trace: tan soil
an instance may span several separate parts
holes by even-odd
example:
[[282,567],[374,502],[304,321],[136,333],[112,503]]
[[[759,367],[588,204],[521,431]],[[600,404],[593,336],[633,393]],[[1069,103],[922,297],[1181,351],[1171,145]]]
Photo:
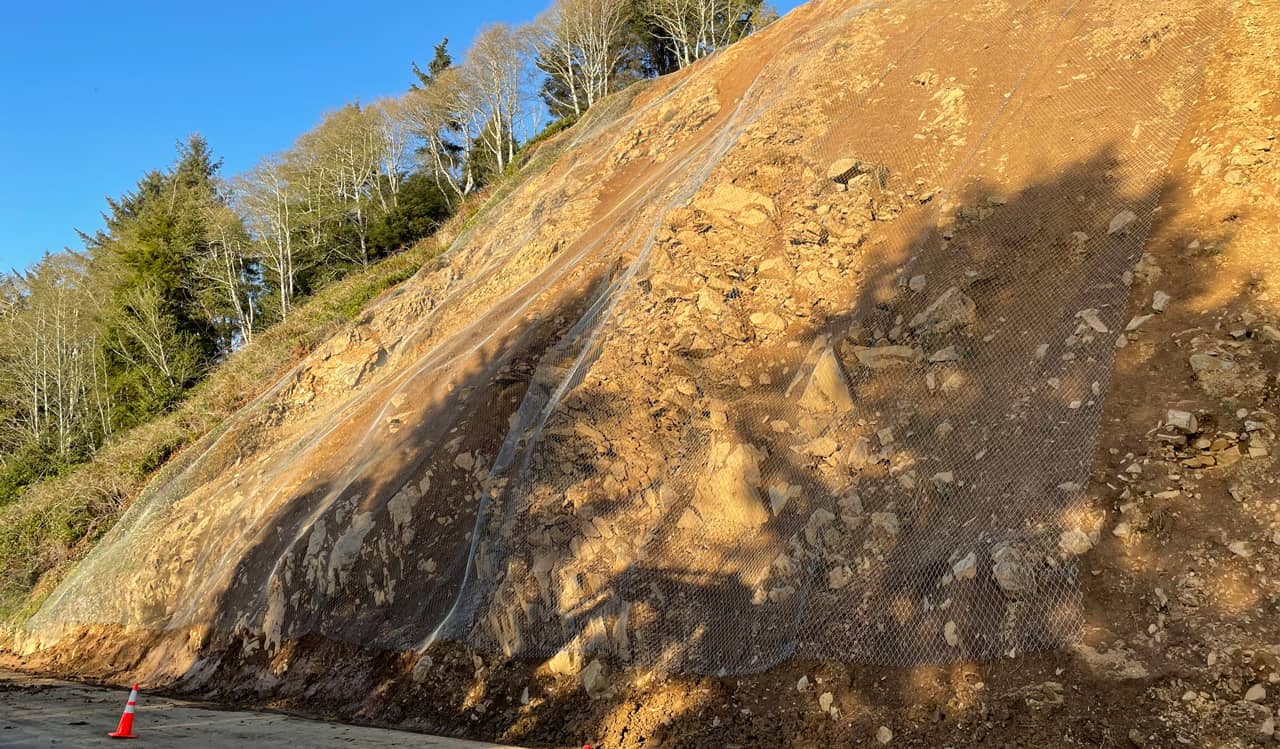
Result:
[[[890,746],[1249,746],[1272,741],[1280,681],[1280,494],[1275,463],[1280,366],[1280,145],[1280,9],[1274,3],[1242,2],[900,3],[854,15],[850,3],[816,0],[760,34],[703,64],[629,94],[566,135],[566,152],[486,213],[450,254],[377,304],[349,334],[331,342],[215,438],[185,455],[148,490],[158,515],[127,519],[81,576],[13,642],[4,665],[118,684],[139,678],[176,694],[533,746],[676,747],[871,745],[891,732]],[[420,658],[414,647],[443,617],[459,588],[480,496],[494,490],[488,471],[543,357],[654,235],[653,255],[626,296],[584,377],[546,424],[545,481],[530,481],[514,539],[586,522],[598,530],[566,532],[552,570],[621,586],[627,574],[601,575],[663,499],[635,501],[682,458],[705,458],[716,483],[670,517],[653,562],[669,589],[733,578],[744,593],[655,614],[716,629],[753,616],[744,594],[775,591],[771,561],[790,544],[762,483],[791,433],[760,424],[790,402],[780,387],[743,397],[739,391],[798,371],[814,334],[866,326],[831,348],[847,372],[901,344],[900,361],[851,384],[855,403],[888,403],[925,353],[909,334],[893,338],[894,315],[911,275],[944,276],[949,255],[932,254],[906,269],[914,247],[950,247],[974,268],[975,321],[948,322],[1023,343],[1018,325],[1077,313],[1050,291],[1087,285],[1090,240],[1071,240],[1073,228],[1104,235],[1114,213],[1093,204],[1116,181],[1143,188],[1125,198],[1147,209],[1151,232],[1136,254],[1127,310],[1104,309],[1112,328],[1149,313],[1156,291],[1171,298],[1163,311],[1125,334],[1100,410],[1085,501],[1053,521],[1083,533],[1081,642],[1042,652],[902,668],[864,665],[877,653],[841,649],[859,623],[896,621],[945,654],[939,621],[815,596],[814,608],[845,612],[851,629],[813,636],[828,648],[749,675],[719,677],[632,668],[612,633],[592,679],[574,638],[550,661],[436,643]],[[1098,86],[1086,106],[1057,93],[1121,64],[1133,66],[1133,86],[1159,80],[1159,62],[1191,54],[1208,59],[1203,86],[1170,159],[1148,164],[1167,114],[1184,104],[1175,82],[1146,97],[1122,86]],[[874,171],[840,190],[824,177],[831,163],[852,152],[870,163],[909,163],[922,182],[876,189]],[[923,418],[976,413],[1007,384],[1000,366],[973,370],[948,407],[920,401]],[[805,435],[809,475],[790,482],[844,492],[850,466],[822,460],[821,431]],[[547,595],[522,560],[542,548],[534,539],[515,556],[502,600],[528,604]],[[1006,468],[1010,484],[1057,459],[1049,440],[992,446],[1023,458]],[[1234,9],[1215,47],[1188,51],[1180,34]],[[911,60],[913,86],[888,85],[897,58],[927,28],[934,43]],[[495,626],[495,643],[526,656],[540,644],[541,630]],[[690,642],[688,656],[775,648],[765,633],[747,644]],[[629,610],[636,636],[663,630],[641,602]],[[1191,435],[1161,427],[1171,408],[1197,415]],[[704,423],[715,438],[703,452],[688,449],[687,434]],[[1041,625],[1053,641],[1056,613],[1010,610]],[[1041,35],[1048,40],[1031,66],[1016,52]],[[617,633],[618,611],[609,609],[593,626]],[[1025,314],[1003,329],[991,310]],[[924,317],[937,335],[978,346]],[[983,133],[989,121],[1002,129],[997,150]],[[877,423],[847,426],[871,442]],[[950,197],[933,232],[937,193]],[[881,304],[884,319],[849,317]],[[920,543],[941,548],[946,538],[925,532]],[[1010,525],[1029,510],[1005,507]]]

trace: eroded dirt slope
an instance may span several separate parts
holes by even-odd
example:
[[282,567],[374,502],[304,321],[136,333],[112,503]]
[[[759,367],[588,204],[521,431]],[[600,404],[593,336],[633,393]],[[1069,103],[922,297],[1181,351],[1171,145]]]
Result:
[[438,264],[424,269],[213,436],[166,467],[92,556],[53,594],[12,645],[23,665],[82,677],[147,680],[176,690],[527,744],[814,746],[872,740],[908,745],[1244,746],[1271,738],[1280,683],[1280,639],[1275,622],[1280,533],[1273,448],[1280,340],[1276,274],[1277,8],[1261,2],[910,2],[871,4],[818,0],[697,67],[618,96],[573,130],[513,192],[491,206]]

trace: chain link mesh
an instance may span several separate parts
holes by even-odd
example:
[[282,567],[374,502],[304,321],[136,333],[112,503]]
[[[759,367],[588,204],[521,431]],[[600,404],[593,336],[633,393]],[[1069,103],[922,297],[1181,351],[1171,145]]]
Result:
[[[662,90],[636,88],[582,122],[564,154],[547,152],[531,181],[492,201],[441,260],[369,312],[366,332],[333,343],[163,470],[116,527],[27,625],[34,643],[51,644],[80,624],[110,623],[153,630],[205,627],[268,648],[308,634],[379,648],[424,650],[444,640],[521,657],[608,657],[644,668],[731,675],[766,669],[790,657],[903,665],[1011,655],[1071,643],[1081,626],[1076,556],[1090,536],[1084,494],[1134,269],[1158,205],[1164,170],[1179,139],[1224,14],[1215,3],[1181,4],[1175,19],[1159,0],[1137,10],[1100,0],[838,3],[817,1],[759,36],[792,35],[770,60],[752,58],[752,40],[718,55]],[[632,174],[643,133],[657,166]],[[511,415],[495,432],[476,426],[488,410]],[[787,186],[772,193],[742,187],[769,178]],[[317,360],[338,374],[322,382]]]

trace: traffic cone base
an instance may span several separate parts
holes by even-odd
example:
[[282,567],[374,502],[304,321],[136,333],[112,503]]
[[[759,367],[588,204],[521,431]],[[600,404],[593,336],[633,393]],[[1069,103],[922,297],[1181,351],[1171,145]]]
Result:
[[106,734],[111,738],[130,739],[137,738],[132,731],[138,691],[138,685],[134,683],[126,706],[115,731]]

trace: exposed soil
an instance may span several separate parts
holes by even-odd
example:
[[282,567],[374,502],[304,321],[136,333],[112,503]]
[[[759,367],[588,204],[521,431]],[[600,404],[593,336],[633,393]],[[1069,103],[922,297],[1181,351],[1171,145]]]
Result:
[[1280,686],[1280,489],[1276,462],[1280,376],[1280,6],[1261,2],[919,2],[867,7],[819,0],[702,65],[619,97],[562,137],[563,154],[481,215],[474,230],[214,436],[167,467],[101,547],[12,641],[0,665],[116,684],[141,679],[157,689],[227,703],[530,746],[669,747],[983,746],[1250,746],[1274,742]]

